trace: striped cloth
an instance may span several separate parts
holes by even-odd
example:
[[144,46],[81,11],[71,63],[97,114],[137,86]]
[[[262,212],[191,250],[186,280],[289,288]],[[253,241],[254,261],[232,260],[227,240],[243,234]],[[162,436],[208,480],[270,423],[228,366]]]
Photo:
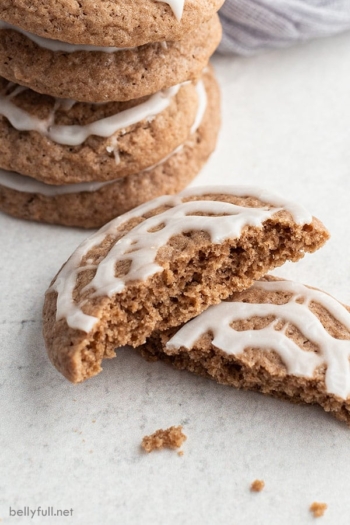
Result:
[[298,41],[303,41],[313,38],[326,36],[350,29],[350,0],[226,0],[220,11],[220,16],[223,27],[223,38],[218,51],[225,54],[234,53],[245,55],[251,55],[265,49],[288,46]]

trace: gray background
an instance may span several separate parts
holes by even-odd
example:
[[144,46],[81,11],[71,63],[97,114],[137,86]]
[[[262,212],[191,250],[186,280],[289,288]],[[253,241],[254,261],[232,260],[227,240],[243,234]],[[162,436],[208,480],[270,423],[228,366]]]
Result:
[[[51,366],[46,356],[41,334],[41,311],[44,292],[57,270],[87,233],[83,231],[28,223],[0,215],[1,277],[0,307],[1,341],[0,366],[1,432],[0,517],[3,523],[116,524],[170,524],[295,525],[314,523],[308,507],[315,500],[328,502],[329,508],[321,524],[349,525],[350,449],[350,430],[316,407],[295,406],[252,393],[240,392],[169,368],[162,364],[148,364],[131,350],[120,350],[117,358],[105,364],[103,374],[81,385],[71,385]],[[301,202],[326,223],[333,237],[322,250],[295,265],[289,264],[275,273],[322,288],[350,305],[350,223],[349,219],[350,159],[350,34],[270,53],[253,58],[214,58],[223,96],[223,126],[217,151],[194,184],[222,183],[258,184]],[[183,457],[169,451],[145,455],[139,447],[142,436],[159,428],[182,423],[188,436]],[[25,505],[74,509],[73,518],[32,519],[8,517],[9,507],[21,510]],[[250,494],[249,485],[256,478],[265,479],[266,489],[260,494]]]

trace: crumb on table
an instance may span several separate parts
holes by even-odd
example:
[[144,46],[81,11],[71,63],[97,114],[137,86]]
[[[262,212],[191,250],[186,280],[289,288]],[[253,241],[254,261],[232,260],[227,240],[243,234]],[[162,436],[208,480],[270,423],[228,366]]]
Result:
[[255,479],[251,484],[250,490],[254,492],[260,492],[264,489],[265,485],[265,482],[262,480]]
[[314,502],[310,505],[310,509],[309,509],[313,514],[315,518],[324,516],[323,515],[328,507],[329,506],[325,503],[318,502]]
[[181,447],[183,443],[188,437],[182,432],[182,426],[173,426],[165,430],[160,429],[155,432],[149,436],[145,436],[142,440],[141,445],[146,452],[150,452],[156,449],[161,449],[166,448],[175,449]]

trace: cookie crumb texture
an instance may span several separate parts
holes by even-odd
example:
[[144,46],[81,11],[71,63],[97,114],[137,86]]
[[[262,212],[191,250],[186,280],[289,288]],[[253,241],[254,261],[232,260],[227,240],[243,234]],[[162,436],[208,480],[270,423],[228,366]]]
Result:
[[0,29],[0,75],[11,81],[33,89],[37,92],[88,103],[115,101],[126,101],[142,97],[183,82],[198,79],[221,40],[221,26],[217,14],[212,19],[197,27],[180,41],[168,41],[165,48],[162,42],[152,43],[140,47],[108,53],[99,51],[76,51],[72,53],[57,52],[42,48],[21,33],[11,29]]
[[[61,269],[47,293],[44,308],[44,335],[49,356],[56,367],[72,382],[79,382],[100,373],[102,359],[115,357],[115,349],[122,345],[140,346],[155,331],[164,331],[188,321],[208,308],[229,297],[233,292],[245,289],[272,268],[282,265],[286,260],[297,261],[307,252],[316,251],[328,238],[328,232],[320,222],[307,213],[307,223],[296,223],[291,213],[285,209],[267,204],[256,197],[238,195],[261,195],[263,191],[247,187],[210,187],[189,189],[176,196],[165,196],[145,204],[111,222],[84,242]],[[254,226],[249,222],[250,213],[254,218]]]
[[[158,450],[166,448],[172,449],[176,449],[181,447],[188,437],[182,432],[183,426],[173,426],[165,430],[160,429],[153,433],[152,435],[143,437],[141,446],[148,454],[154,450]],[[180,450],[177,455],[183,455]]]
[[316,518],[321,517],[323,516],[328,507],[329,506],[325,503],[317,502],[313,502],[310,507],[310,512],[312,512],[314,517]]
[[350,366],[350,307],[343,305],[325,292],[291,281],[266,276],[248,289],[234,294],[226,301],[212,307],[185,325],[162,332],[154,332],[141,349],[142,355],[150,360],[162,359],[179,369],[186,369],[194,373],[213,379],[222,384],[259,392],[297,403],[318,404],[338,419],[350,425],[350,388],[349,384]]
[[260,492],[264,489],[265,485],[265,482],[262,480],[255,479],[251,484],[250,490],[253,492]]

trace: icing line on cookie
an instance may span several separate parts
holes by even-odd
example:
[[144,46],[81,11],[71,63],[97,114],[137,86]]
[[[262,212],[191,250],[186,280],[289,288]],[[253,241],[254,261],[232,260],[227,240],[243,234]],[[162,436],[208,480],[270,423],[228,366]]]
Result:
[[196,85],[197,98],[198,98],[197,112],[193,123],[190,130],[191,134],[195,133],[199,127],[203,119],[207,106],[207,95],[203,80],[199,80]]
[[13,30],[23,35],[40,47],[55,52],[73,53],[78,51],[93,52],[115,53],[121,51],[138,49],[135,47],[124,48],[112,47],[107,47],[79,44],[72,44],[39,36],[24,30],[11,24],[0,20],[0,30]]
[[89,136],[93,135],[106,138],[123,129],[136,124],[146,119],[153,118],[168,107],[172,98],[176,95],[183,84],[182,83],[158,92],[149,97],[146,101],[136,106],[120,112],[116,114],[85,125],[54,125],[55,111],[64,104],[69,104],[74,105],[74,101],[67,101],[64,99],[57,99],[50,116],[46,119],[40,119],[30,114],[26,111],[16,106],[11,100],[11,95],[0,95],[0,114],[7,118],[13,127],[19,131],[36,131],[53,141],[59,144],[71,146],[81,145]]
[[18,173],[0,169],[0,185],[20,192],[44,195],[50,197],[67,194],[74,194],[84,192],[92,192],[97,191],[104,186],[115,182],[119,179],[105,182],[90,182],[61,185],[52,185],[41,182],[27,176],[24,176]]
[[[225,302],[211,307],[185,325],[166,343],[166,349],[170,352],[184,347],[190,351],[201,336],[209,332],[213,334],[212,344],[229,355],[240,355],[247,348],[260,348],[264,350],[274,350],[281,358],[290,375],[312,378],[317,367],[326,365],[325,383],[327,392],[346,400],[350,393],[350,341],[333,338],[324,327],[316,315],[309,309],[310,303],[315,302],[322,306],[345,327],[350,331],[350,314],[343,305],[327,294],[318,290],[311,289],[301,284],[289,281],[278,281],[274,282],[256,282],[252,288],[261,288],[267,291],[276,291],[291,292],[291,297],[286,304],[277,305],[270,303],[260,303]],[[282,330],[275,330],[276,324],[281,320],[294,326],[310,341],[318,346],[319,353],[303,350],[286,335],[287,323]],[[230,326],[232,322],[256,317],[265,317],[273,315],[275,319],[263,329],[237,331]],[[303,304],[297,301],[303,300]]]
[[[116,182],[121,179],[114,179],[110,181],[98,182],[90,182],[60,185],[53,185],[38,181],[30,177],[21,175],[21,174],[0,169],[0,185],[4,186],[19,192],[38,194],[44,195],[50,197],[67,194],[74,194],[84,192],[94,192],[109,184]],[[195,133],[201,124],[207,105],[207,97],[203,81],[199,81],[196,86],[198,97],[198,102],[197,113],[193,124],[191,128],[191,134]],[[171,157],[180,151],[186,143],[184,143],[176,148],[164,158],[157,163],[143,170],[144,172],[148,172],[167,161]],[[116,152],[117,142],[111,145],[111,152],[113,151],[117,161]]]
[[[164,205],[171,208],[142,222],[115,243],[103,260],[95,267],[96,274],[83,291],[91,290],[93,296],[106,296],[110,297],[123,291],[127,282],[137,280],[144,281],[164,269],[155,262],[159,248],[167,244],[172,237],[183,232],[196,231],[203,231],[208,233],[213,244],[220,244],[229,239],[238,238],[245,226],[261,227],[264,222],[283,208],[291,212],[298,224],[309,224],[313,217],[302,207],[254,187],[210,186],[209,187],[188,189],[175,196],[162,196],[142,205],[110,222],[98,232],[83,243],[62,268],[50,290],[58,292],[56,320],[65,319],[70,327],[81,330],[87,333],[92,329],[99,319],[83,313],[81,304],[74,304],[73,295],[78,273],[85,270],[80,265],[82,260],[93,247],[101,243],[106,236],[118,236],[119,226],[131,219]],[[221,201],[195,200],[184,202],[189,197],[204,196],[209,194],[225,194],[245,197],[249,196],[258,198],[269,195],[274,202],[264,200],[270,204],[259,208],[244,207]],[[115,277],[115,266],[117,261],[130,261],[130,271],[123,277]],[[154,232],[160,225],[162,228]]]
[[182,17],[184,6],[185,0],[157,0],[155,1],[166,3],[169,5],[178,21],[180,21]]

